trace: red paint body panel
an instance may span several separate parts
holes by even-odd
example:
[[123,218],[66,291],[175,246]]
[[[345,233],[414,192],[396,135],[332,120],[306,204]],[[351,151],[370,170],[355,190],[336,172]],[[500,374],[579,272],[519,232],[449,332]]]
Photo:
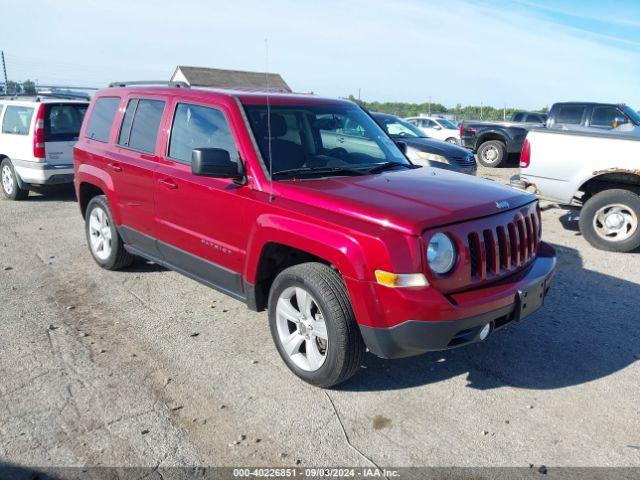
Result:
[[[263,104],[266,100],[265,93],[255,93],[156,87],[112,88],[98,92],[96,96],[119,96],[122,100],[108,144],[85,138],[85,131],[95,100],[88,112],[74,154],[76,188],[80,201],[82,183],[99,187],[107,196],[116,224],[129,227],[238,274],[249,284],[255,284],[261,255],[268,243],[277,243],[290,246],[317,256],[334,265],[344,277],[357,321],[365,326],[390,327],[408,320],[440,321],[454,320],[499,308],[514,301],[517,290],[544,265],[533,254],[528,264],[471,281],[468,232],[496,228],[518,212],[529,213],[536,208],[535,197],[496,183],[442,170],[426,168],[364,176],[297,181],[293,180],[269,182],[253,137],[247,125],[241,104]],[[168,136],[177,102],[188,102],[216,108],[223,112],[231,129],[248,177],[243,186],[226,179],[193,176],[189,166],[166,157]],[[116,139],[128,98],[165,99],[166,104],[154,155],[142,154],[116,146]],[[460,256],[456,270],[446,278],[435,277],[429,270],[425,258],[427,239],[436,230],[448,232],[456,238]],[[394,289],[375,284],[374,272],[378,269],[398,273],[424,273],[431,283],[429,287]],[[323,99],[312,96],[272,94],[268,97],[271,104],[340,103],[345,101]],[[504,213],[496,202],[509,202],[509,210]],[[547,258],[554,255],[545,249]]]

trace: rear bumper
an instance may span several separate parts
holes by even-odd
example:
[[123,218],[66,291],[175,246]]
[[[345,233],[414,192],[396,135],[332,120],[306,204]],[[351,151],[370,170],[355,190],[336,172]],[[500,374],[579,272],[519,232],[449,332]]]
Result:
[[529,192],[538,193],[536,185],[523,179],[518,173],[510,178],[510,186],[517,189]]
[[475,152],[475,136],[471,137],[463,136],[460,139],[460,145],[466,148],[470,149]]
[[[467,309],[463,303],[456,305],[455,319],[447,320],[431,320],[427,318],[410,319],[394,326],[382,328],[360,325],[360,329],[364,342],[372,353],[383,358],[401,358],[420,354],[429,351],[445,350],[470,344],[481,340],[480,333],[484,326],[489,325],[492,332],[500,329],[513,322],[518,321],[542,306],[542,302],[551,284],[556,265],[555,251],[549,246],[543,244],[545,249],[525,271],[509,281],[508,288],[503,289],[498,302],[502,306],[477,314],[477,308],[467,310],[476,313],[465,315]],[[417,318],[421,315],[416,310]]]
[[22,183],[38,185],[52,185],[69,183],[73,182],[74,173],[73,164],[65,164],[55,165],[47,163],[43,163],[23,160],[18,160],[12,159],[12,163],[19,178]]

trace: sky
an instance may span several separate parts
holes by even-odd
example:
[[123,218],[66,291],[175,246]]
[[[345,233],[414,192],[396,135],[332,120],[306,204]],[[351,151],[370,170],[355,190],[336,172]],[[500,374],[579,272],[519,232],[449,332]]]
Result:
[[[601,1],[487,0],[326,0],[319,2],[295,0],[183,0],[179,1],[147,0],[127,1],[113,0],[2,0],[0,14],[5,20],[0,31],[0,49],[4,50],[8,77],[13,80],[37,79],[38,84],[46,84],[102,87],[113,80],[168,79],[177,64],[257,71],[279,72],[294,90],[332,97],[345,97],[352,94],[368,101],[435,102],[448,106],[480,104],[534,109],[569,100],[623,102],[640,109],[640,91],[636,85],[640,70],[640,3],[636,0]],[[264,41],[268,39],[268,63]]]

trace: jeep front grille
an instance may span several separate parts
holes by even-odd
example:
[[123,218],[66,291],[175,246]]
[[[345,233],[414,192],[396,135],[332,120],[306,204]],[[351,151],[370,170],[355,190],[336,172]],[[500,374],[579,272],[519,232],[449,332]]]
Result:
[[470,232],[468,236],[470,271],[472,280],[483,280],[492,276],[497,276],[503,273],[518,269],[530,261],[535,255],[539,241],[539,221],[537,212],[525,214],[517,213],[513,221],[478,232]]

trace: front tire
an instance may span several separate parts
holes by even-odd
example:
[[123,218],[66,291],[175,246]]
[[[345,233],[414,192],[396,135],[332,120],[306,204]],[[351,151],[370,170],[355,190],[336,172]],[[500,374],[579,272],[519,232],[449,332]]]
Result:
[[450,137],[445,140],[448,144],[449,143],[457,145],[459,144],[458,140],[454,137]]
[[339,273],[328,266],[318,263],[303,263],[283,270],[275,279],[270,290],[268,311],[271,334],[279,354],[292,372],[306,382],[324,388],[332,387],[347,380],[357,372],[364,358],[365,346],[360,334],[351,306],[346,287]]
[[580,230],[585,239],[594,247],[602,250],[618,252],[628,252],[640,247],[640,196],[628,190],[618,189],[602,191],[587,200],[580,212],[579,223]]
[[123,241],[118,233],[105,196],[100,195],[92,198],[89,203],[85,215],[85,230],[89,249],[95,261],[103,268],[109,270],[118,270],[130,266],[133,262],[135,257],[125,250]]
[[0,172],[2,183],[2,191],[5,198],[9,200],[22,200],[27,198],[30,190],[21,188],[18,183],[16,173],[11,161],[6,157],[0,164]]
[[479,163],[486,167],[494,168],[500,166],[504,161],[507,155],[505,144],[498,140],[490,140],[481,144],[477,152],[477,158]]

